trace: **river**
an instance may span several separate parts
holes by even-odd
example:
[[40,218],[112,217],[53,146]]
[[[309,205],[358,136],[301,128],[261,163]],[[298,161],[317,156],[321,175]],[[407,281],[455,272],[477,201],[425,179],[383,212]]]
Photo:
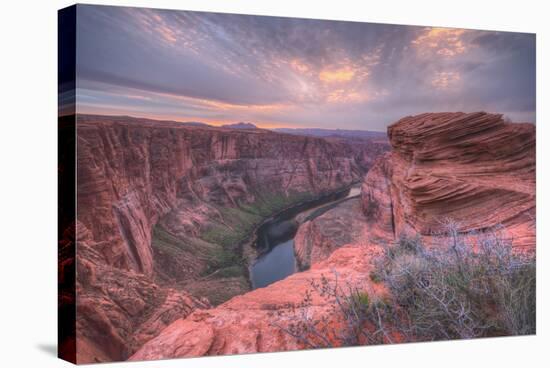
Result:
[[294,238],[298,229],[297,216],[301,216],[309,220],[322,214],[342,201],[360,195],[360,186],[355,186],[348,189],[329,194],[315,200],[306,202],[285,210],[262,225],[257,231],[257,240],[255,245],[261,254],[253,264],[250,270],[250,277],[253,289],[261,288],[280,280],[296,272],[297,268],[294,250]]

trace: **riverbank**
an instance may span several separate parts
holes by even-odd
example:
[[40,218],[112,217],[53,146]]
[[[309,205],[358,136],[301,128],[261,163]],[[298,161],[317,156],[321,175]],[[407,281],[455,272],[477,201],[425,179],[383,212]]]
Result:
[[352,185],[342,190],[293,206],[264,222],[257,230],[254,249],[259,254],[249,265],[249,279],[253,289],[266,286],[284,278],[299,270],[294,255],[294,237],[301,222],[298,218],[309,219],[318,216],[348,199],[358,196],[361,188]]
[[235,296],[243,294],[253,289],[253,284],[250,277],[251,267],[265,252],[270,251],[269,247],[258,246],[258,231],[275,219],[292,217],[305,209],[309,209],[345,196],[356,182],[333,191],[321,193],[314,196],[308,193],[270,194],[256,195],[257,201],[236,207],[221,207],[217,208],[218,216],[210,219],[207,226],[193,236],[185,234],[174,235],[164,227],[165,222],[161,220],[153,231],[152,244],[156,260],[155,275],[157,282],[165,286],[187,291],[197,298],[205,298],[213,305],[218,305]]

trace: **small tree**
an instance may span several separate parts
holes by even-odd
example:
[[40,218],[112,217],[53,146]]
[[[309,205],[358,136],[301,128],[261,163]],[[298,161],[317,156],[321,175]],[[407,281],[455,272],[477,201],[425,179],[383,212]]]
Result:
[[367,196],[366,202],[364,205],[364,214],[367,220],[367,221],[371,222],[375,220],[378,216],[380,210],[378,201],[369,194]]

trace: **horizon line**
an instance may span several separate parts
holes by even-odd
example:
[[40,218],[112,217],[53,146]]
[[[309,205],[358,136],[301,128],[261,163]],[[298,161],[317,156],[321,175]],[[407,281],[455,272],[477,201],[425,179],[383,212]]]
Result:
[[172,118],[165,118],[123,114],[107,114],[83,112],[72,112],[67,114],[59,114],[59,117],[74,115],[78,117],[78,115],[100,116],[107,117],[124,117],[136,119],[142,119],[160,122],[171,122],[183,124],[188,123],[201,123],[207,125],[208,127],[219,128],[229,125],[243,123],[247,123],[255,125],[259,129],[271,130],[282,129],[302,130],[315,129],[329,131],[333,130],[348,131],[373,132],[386,134],[387,130],[365,129],[333,128],[307,127],[294,127],[286,125],[267,127],[260,126],[263,124],[249,121],[242,121],[233,120],[226,122],[206,122],[201,119],[186,119],[184,120]]

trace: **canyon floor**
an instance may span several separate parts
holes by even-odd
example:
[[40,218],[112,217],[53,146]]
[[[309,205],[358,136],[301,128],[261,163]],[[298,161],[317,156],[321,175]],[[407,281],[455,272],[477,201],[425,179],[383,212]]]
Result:
[[[78,116],[77,222],[64,239],[65,244],[77,244],[77,358],[79,363],[121,360],[142,360],[243,353],[296,350],[310,347],[307,341],[292,333],[298,317],[312,318],[319,330],[325,332],[331,346],[340,346],[331,333],[344,322],[317,285],[337,282],[379,301],[387,297],[388,289],[372,278],[377,257],[404,235],[419,236],[427,247],[436,247],[445,239],[444,225],[452,220],[460,234],[478,234],[498,226],[506,232],[516,253],[533,254],[535,249],[535,125],[504,122],[500,114],[476,113],[427,113],[402,119],[388,127],[388,141],[377,138],[364,139],[322,138],[285,134],[260,129],[242,130],[182,126],[175,123],[125,117]],[[293,243],[298,272],[265,287],[252,290],[248,270],[258,256],[255,233],[264,222],[289,208],[353,186],[361,186],[358,196],[337,202],[321,211],[310,210],[294,218],[297,227]]]

